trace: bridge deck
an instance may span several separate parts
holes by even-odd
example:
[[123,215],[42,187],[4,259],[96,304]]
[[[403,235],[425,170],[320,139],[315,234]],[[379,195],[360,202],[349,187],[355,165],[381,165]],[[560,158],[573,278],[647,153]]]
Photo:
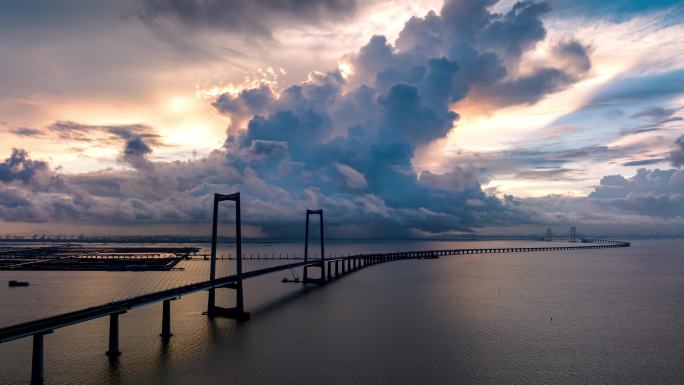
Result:
[[[239,279],[235,274],[215,279],[183,286],[91,307],[50,317],[5,327],[0,329],[0,343],[11,341],[33,335],[50,332],[58,328],[110,315],[123,313],[131,309],[162,301],[168,300],[199,291],[223,287],[235,283]],[[340,257],[290,263],[246,272],[241,275],[244,280],[280,271],[307,266],[319,266],[323,263],[332,263],[336,261],[353,260],[364,260],[385,261],[408,259],[435,258],[440,256],[474,254],[568,250],[580,250],[606,248],[628,247],[631,243],[616,241],[587,241],[593,244],[584,244],[580,246],[562,246],[461,249],[416,251],[370,254],[363,254]]]

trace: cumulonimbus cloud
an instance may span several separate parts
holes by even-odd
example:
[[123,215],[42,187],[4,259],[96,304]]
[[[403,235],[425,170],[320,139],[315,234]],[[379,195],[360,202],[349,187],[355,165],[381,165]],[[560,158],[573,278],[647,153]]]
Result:
[[[453,106],[466,97],[475,98],[496,108],[518,103],[532,103],[577,81],[591,68],[587,49],[574,39],[558,43],[553,63],[518,72],[525,54],[546,38],[543,17],[551,11],[547,2],[519,2],[503,15],[489,11],[494,2],[487,0],[447,0],[440,12],[410,19],[393,45],[383,36],[373,36],[366,45],[342,59],[351,64],[352,73],[343,73],[336,69],[312,73],[307,80],[280,90],[264,85],[217,97],[212,106],[231,120],[225,145],[204,158],[179,162],[151,162],[146,158],[160,140],[144,126],[86,126],[71,122],[57,122],[46,130],[86,142],[93,132],[104,133],[123,144],[122,156],[134,169],[74,175],[51,174],[64,182],[60,191],[53,190],[31,193],[17,185],[6,191],[7,209],[21,207],[27,216],[36,220],[92,221],[162,223],[207,221],[211,192],[241,191],[244,195],[244,221],[262,228],[266,236],[299,236],[289,232],[306,208],[322,207],[337,236],[396,237],[471,231],[478,226],[515,224],[537,221],[515,206],[481,191],[481,173],[469,164],[456,165],[442,174],[415,169],[413,159],[416,150],[446,136],[460,119]],[[190,24],[208,21],[218,27],[226,16],[220,2],[193,2],[147,1],[141,17],[148,19],[171,18]],[[327,6],[319,5],[316,12],[332,12],[338,2],[327,2]],[[4,220],[16,220],[17,214],[5,211]],[[221,8],[215,15],[207,13],[214,7]],[[255,1],[255,7],[271,3]],[[29,197],[31,205],[19,204]]]
[[671,162],[674,167],[680,167],[684,166],[684,134],[677,139],[675,143],[675,148],[671,152],[669,158]]

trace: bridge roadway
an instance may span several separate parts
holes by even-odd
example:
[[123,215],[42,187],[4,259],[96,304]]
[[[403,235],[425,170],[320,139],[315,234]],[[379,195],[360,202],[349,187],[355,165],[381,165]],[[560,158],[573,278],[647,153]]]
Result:
[[[181,296],[200,291],[228,286],[236,282],[238,277],[234,275],[214,279],[130,298],[37,320],[6,327],[0,329],[0,343],[6,342],[41,333],[48,333],[59,328],[113,314],[119,314],[131,309],[166,300],[176,299]],[[630,242],[593,240],[577,246],[520,247],[506,248],[483,248],[416,251],[372,254],[363,254],[326,259],[322,263],[328,263],[328,280],[369,265],[385,262],[409,259],[425,259],[456,255],[498,253],[551,251],[630,247]],[[281,271],[307,266],[320,266],[323,261],[319,259],[311,261],[304,261],[280,265],[242,273],[243,280]]]
[[[121,300],[37,320],[0,328],[0,344],[25,337],[34,336],[32,378],[37,379],[31,383],[42,383],[43,359],[43,336],[52,332],[56,329],[110,315],[110,349],[107,353],[111,356],[119,355],[118,346],[118,316],[132,309],[163,301],[162,337],[170,337],[170,301],[191,293],[225,287],[234,289],[240,279],[237,275],[232,275]],[[630,242],[599,240],[582,240],[583,244],[576,246],[515,247],[503,248],[484,248],[416,251],[352,255],[350,256],[303,261],[274,266],[242,273],[241,279],[248,279],[276,272],[297,268],[322,267],[323,276],[318,279],[306,279],[302,282],[323,284],[364,267],[385,262],[410,259],[427,259],[453,255],[572,250],[630,247]]]

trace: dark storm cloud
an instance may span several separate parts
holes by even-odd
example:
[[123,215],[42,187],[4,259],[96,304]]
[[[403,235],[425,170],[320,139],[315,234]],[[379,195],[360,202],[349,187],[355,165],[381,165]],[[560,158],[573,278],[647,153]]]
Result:
[[254,114],[260,114],[266,110],[275,100],[275,96],[270,87],[262,85],[256,88],[242,90],[238,95],[223,94],[212,104],[215,108],[225,113],[230,115],[233,121],[231,123],[234,128],[240,128],[236,126],[242,120],[250,117]]
[[141,0],[136,14],[138,18],[149,24],[172,21],[191,28],[200,28],[241,33],[265,37],[270,37],[274,28],[286,24],[321,24],[327,22],[335,22],[353,15],[358,7],[357,1],[353,0],[253,0],[249,1],[229,0]]
[[675,169],[663,170],[655,169],[653,170],[641,168],[633,177],[626,178],[621,175],[614,175],[606,176],[601,179],[600,183],[590,195],[593,198],[625,198],[632,194],[679,194],[684,193],[684,172]]
[[43,130],[26,127],[18,127],[20,128],[15,128],[10,130],[9,132],[21,137],[40,137],[44,136],[44,132]]
[[553,50],[554,59],[558,62],[558,67],[540,67],[531,73],[503,80],[474,90],[476,96],[484,102],[500,107],[518,104],[530,104],[538,101],[548,94],[562,90],[582,79],[592,67],[587,48],[575,40],[559,43]]
[[[216,157],[209,157],[193,163],[159,163],[150,168],[121,171],[107,170],[85,174],[67,175],[60,174],[45,162],[38,160],[31,160],[24,150],[15,150],[10,158],[3,162],[1,168],[3,177],[0,186],[0,215],[5,221],[90,223],[123,225],[142,222],[157,223],[179,223],[206,220],[209,195],[192,193],[206,183],[216,183],[230,174]],[[136,155],[146,154],[145,147],[138,144],[128,147]]]
[[632,161],[627,162],[623,163],[623,166],[631,167],[636,166],[643,166],[655,164],[660,163],[666,160],[665,158],[654,158],[652,159],[648,159]]
[[675,147],[670,154],[669,159],[674,167],[680,167],[684,166],[684,134],[677,139],[675,143]]
[[48,164],[43,161],[30,160],[28,154],[25,150],[14,148],[9,158],[5,159],[0,165],[0,181],[7,182],[19,181],[25,184],[27,184],[38,174],[48,169]]
[[469,190],[476,191],[480,190],[480,184],[483,178],[480,174],[478,169],[472,166],[465,166],[461,167],[455,166],[452,171],[442,174],[438,174],[428,171],[424,171],[420,174],[419,181],[421,184],[433,189],[445,191],[462,191]]
[[[418,178],[412,162],[416,148],[445,137],[459,117],[450,106],[478,88],[485,95],[493,86],[500,95],[506,87],[513,89],[498,104],[528,103],[576,81],[590,66],[587,52],[581,44],[571,40],[558,43],[554,54],[561,66],[541,68],[529,75],[519,76],[514,73],[523,53],[532,48],[546,36],[541,17],[550,10],[547,3],[520,2],[504,15],[492,14],[487,8],[493,3],[484,1],[448,1],[439,14],[431,13],[424,18],[412,18],[401,33],[395,47],[382,36],[375,36],[356,53],[346,58],[354,64],[353,77],[345,79],[336,71],[315,74],[308,81],[288,87],[277,94],[264,85],[235,95],[224,94],[213,105],[232,119],[231,133],[226,143],[227,163],[242,174],[255,199],[268,203],[270,213],[289,211],[277,202],[297,198],[298,191],[305,191],[307,198],[332,210],[340,225],[362,226],[368,234],[388,235],[389,231],[404,234],[409,230],[431,233],[462,231],[487,223],[510,223],[515,215],[496,198],[486,195],[480,188],[481,181],[486,180],[477,169],[467,164],[456,164],[443,174],[424,171]],[[258,161],[249,154],[264,143],[270,143]],[[278,151],[273,153],[269,150],[276,142]],[[241,122],[243,130],[239,130],[235,122]],[[529,220],[518,215],[520,221]],[[269,231],[277,231],[274,224]]]
[[684,171],[672,169],[666,170],[655,169],[651,170],[642,168],[632,177],[626,178],[621,175],[606,176],[601,179],[600,184],[588,197],[601,200],[605,204],[625,212],[647,215],[668,217],[684,215]]
[[591,61],[589,55],[588,48],[581,43],[575,40],[568,40],[558,44],[553,48],[557,59],[563,61],[566,68],[572,69],[576,73],[581,74],[591,69]]
[[489,8],[495,1],[460,0],[445,2],[440,14],[432,12],[423,18],[414,17],[407,22],[396,43],[401,52],[395,52],[392,47],[373,40],[359,53],[358,60],[364,72],[368,68],[381,74],[394,74],[394,80],[409,81],[420,74],[417,65],[427,57],[444,57],[455,62],[459,67],[458,77],[464,84],[460,92],[470,89],[469,97],[476,103],[488,105],[493,108],[517,104],[534,103],[547,94],[559,91],[583,78],[591,68],[591,64],[587,47],[573,39],[557,42],[550,55],[554,65],[538,66],[528,73],[518,75],[517,71],[523,53],[533,48],[547,36],[542,18],[551,11],[550,3],[526,1],[516,3],[511,10],[503,14],[490,13]]
[[148,162],[146,162],[145,156],[152,153],[152,149],[145,143],[141,137],[137,136],[134,136],[126,139],[125,146],[122,153],[122,157],[124,161],[136,168],[141,168],[146,166]]
[[[491,18],[486,26],[482,31],[482,36],[480,37],[486,45],[500,51],[505,52],[508,56],[518,57],[528,49],[532,47],[539,41],[543,40],[546,35],[546,31],[540,18],[551,11],[551,5],[547,2],[520,1],[514,4],[511,10],[505,14],[495,18]],[[460,12],[462,6],[465,1],[458,1],[449,3],[450,8],[455,12]],[[490,4],[494,2],[489,1]]]
[[534,103],[542,98],[546,94],[563,89],[568,85],[574,82],[576,79],[565,72],[555,68],[544,68],[538,70],[534,73],[526,76],[522,76],[513,80],[501,83],[491,87],[487,87],[480,96],[488,102],[499,106]]

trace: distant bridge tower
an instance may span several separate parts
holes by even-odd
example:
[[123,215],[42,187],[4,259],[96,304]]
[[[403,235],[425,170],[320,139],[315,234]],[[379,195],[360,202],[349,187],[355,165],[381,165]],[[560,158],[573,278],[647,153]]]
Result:
[[[315,283],[324,284],[326,277],[324,241],[323,209],[313,210],[306,209],[305,247],[304,254],[304,262],[308,262],[309,226],[309,219],[310,215],[319,215],[320,231],[320,263],[315,265],[305,265],[303,268],[303,283]],[[309,278],[308,273],[309,267],[320,267],[320,279],[315,279]]]
[[576,227],[574,226],[573,225],[570,229],[570,242],[577,242]]
[[552,241],[553,237],[552,231],[551,227],[548,227],[546,233],[546,235],[544,239],[546,241]]

